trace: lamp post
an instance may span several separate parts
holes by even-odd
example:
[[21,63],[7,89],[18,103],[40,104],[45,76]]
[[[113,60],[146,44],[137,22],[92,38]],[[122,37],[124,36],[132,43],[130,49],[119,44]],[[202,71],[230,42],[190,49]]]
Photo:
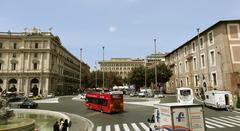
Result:
[[146,61],[147,59],[145,57],[145,63],[144,61],[145,65],[145,90],[147,87],[147,72],[146,69],[147,71],[146,67],[147,69]]
[[95,78],[95,86],[97,89],[97,60],[95,63],[95,71],[96,69]]
[[103,50],[103,66],[102,70],[103,74],[103,85],[102,92],[104,92],[104,65],[105,67],[104,62],[104,47],[105,49],[104,45],[102,48]]
[[81,65],[82,67],[82,48],[80,48],[80,89],[82,89],[82,85],[81,78],[82,72],[81,67],[82,69]]
[[154,45],[155,55],[154,53],[155,57],[154,64],[155,64],[154,69],[155,67],[155,86],[157,90],[157,64],[156,59],[157,61],[156,57],[157,59],[156,54],[157,54],[156,51],[156,43],[157,39],[154,39]]

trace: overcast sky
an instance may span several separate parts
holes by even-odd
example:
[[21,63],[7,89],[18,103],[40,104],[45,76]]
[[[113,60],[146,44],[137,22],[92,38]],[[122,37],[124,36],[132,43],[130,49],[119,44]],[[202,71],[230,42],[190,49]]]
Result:
[[34,26],[38,27],[43,31],[48,31],[48,28],[53,27],[52,33],[59,36],[64,46],[77,57],[80,58],[80,48],[83,48],[83,60],[93,68],[96,61],[102,60],[102,46],[105,46],[105,61],[113,57],[119,57],[142,58],[154,52],[154,46],[153,39],[157,38],[157,52],[170,52],[197,34],[196,28],[203,30],[220,20],[236,19],[240,19],[240,0],[1,0],[0,5],[0,32],[2,32],[10,30],[14,32],[24,31],[25,26],[29,28]]

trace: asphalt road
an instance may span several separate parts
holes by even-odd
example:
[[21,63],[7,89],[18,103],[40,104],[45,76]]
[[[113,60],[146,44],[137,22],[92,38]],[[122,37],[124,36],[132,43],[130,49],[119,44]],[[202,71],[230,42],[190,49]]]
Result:
[[[84,101],[73,101],[71,97],[63,97],[59,99],[59,103],[43,104],[39,104],[39,108],[41,109],[57,111],[66,112],[76,114],[84,117],[90,120],[94,123],[94,131],[109,130],[114,131],[121,130],[128,130],[132,131],[137,130],[141,131],[148,126],[147,119],[151,117],[154,108],[151,106],[147,105],[158,102],[160,102],[153,99],[145,98],[130,97],[126,96],[124,102],[125,100],[124,108],[125,112],[114,114],[108,114],[95,111],[87,109],[84,105]],[[207,127],[207,131],[240,131],[240,112],[230,112],[223,110],[218,110],[206,108],[204,109]],[[173,96],[169,96],[161,99],[161,103],[168,102],[173,102],[177,99]]]

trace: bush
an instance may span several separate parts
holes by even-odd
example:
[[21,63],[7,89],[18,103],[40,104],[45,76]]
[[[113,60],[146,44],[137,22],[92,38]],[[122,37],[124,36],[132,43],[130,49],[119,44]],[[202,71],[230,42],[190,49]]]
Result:
[[237,106],[236,104],[237,108],[240,108],[240,97],[238,97],[237,100]]

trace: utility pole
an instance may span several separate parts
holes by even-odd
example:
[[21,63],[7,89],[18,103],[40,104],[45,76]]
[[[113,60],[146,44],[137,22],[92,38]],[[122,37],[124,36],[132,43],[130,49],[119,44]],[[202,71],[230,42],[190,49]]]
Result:
[[156,55],[157,57],[156,48],[156,43],[157,39],[154,39],[154,45],[155,55],[154,53],[155,57],[154,63],[155,65],[155,86],[157,90],[157,59]]
[[104,67],[105,69],[104,65],[105,67],[104,60],[104,49],[105,47],[104,46],[102,47],[103,51],[103,66],[102,70],[103,74],[103,86],[102,91],[104,94]]
[[80,48],[80,89],[82,89],[82,83],[81,78],[82,72],[81,67],[82,69],[81,65],[82,67],[82,48]]
[[96,69],[95,76],[95,86],[97,89],[97,60],[95,63],[95,71]]
[[147,62],[147,58],[145,58],[145,90],[147,87],[147,64],[146,66]]

